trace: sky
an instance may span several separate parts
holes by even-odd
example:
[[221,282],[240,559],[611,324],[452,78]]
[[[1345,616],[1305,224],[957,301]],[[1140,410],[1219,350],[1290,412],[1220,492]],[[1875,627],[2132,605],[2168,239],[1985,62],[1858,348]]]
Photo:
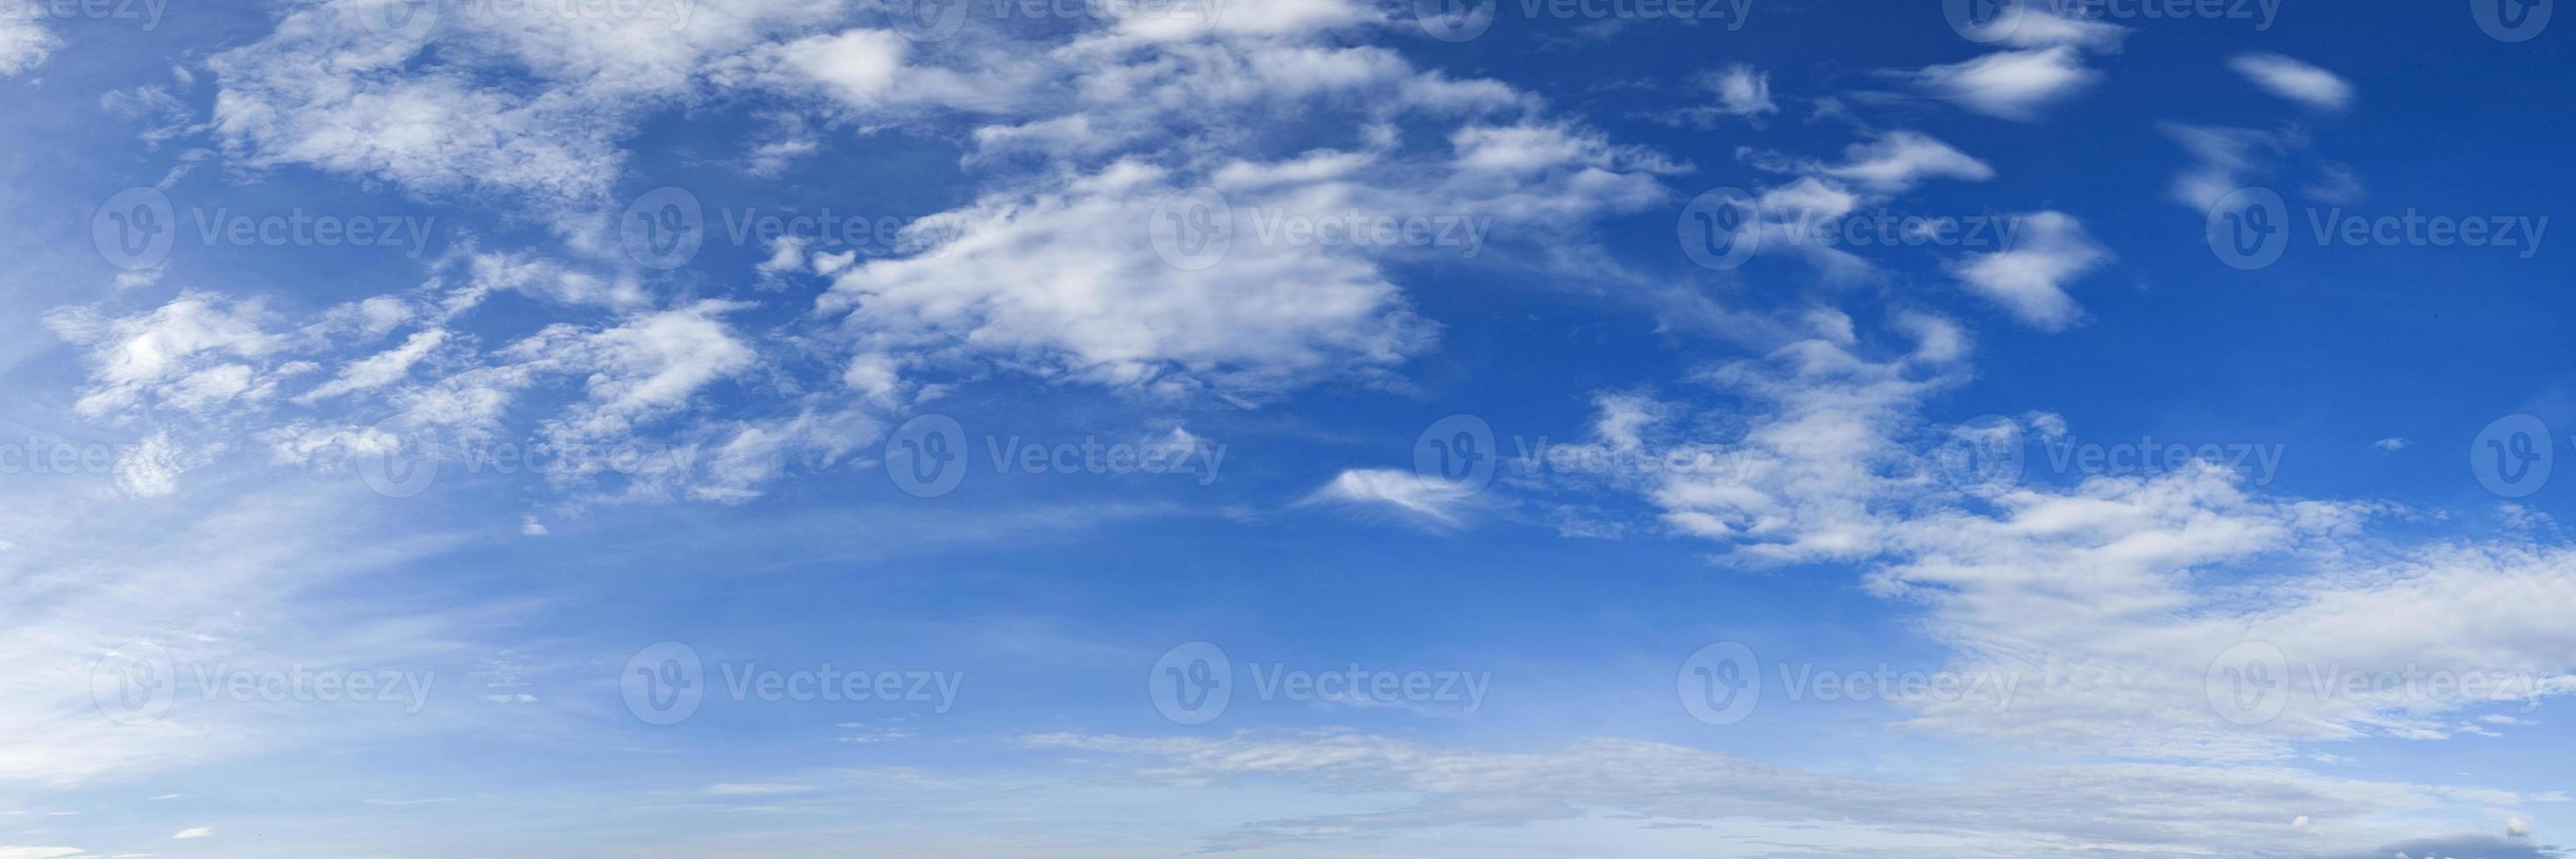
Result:
[[136,856],[1823,857],[2555,857],[2570,837],[2576,655],[2576,364],[2560,330],[2576,313],[2554,216],[2576,188],[2565,161],[2576,77],[2551,0],[2320,3],[2297,0],[295,0],[0,0],[0,569],[0,859]]

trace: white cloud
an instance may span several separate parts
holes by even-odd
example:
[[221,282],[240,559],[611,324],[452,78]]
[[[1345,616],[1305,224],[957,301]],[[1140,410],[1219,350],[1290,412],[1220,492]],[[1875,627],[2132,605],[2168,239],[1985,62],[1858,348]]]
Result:
[[1394,510],[1414,520],[1442,527],[1455,527],[1463,524],[1476,492],[1474,488],[1464,484],[1431,479],[1413,472],[1390,469],[1350,469],[1342,472],[1308,497],[1308,503],[1328,501]]
[[210,451],[190,450],[173,440],[165,429],[148,437],[123,452],[114,466],[115,481],[121,490],[132,496],[149,498],[169,495],[178,490],[178,477],[205,464],[211,459]]
[[79,848],[52,846],[22,846],[0,845],[0,859],[57,859],[79,855],[86,852]]
[[40,66],[60,44],[60,40],[41,24],[34,0],[8,0],[0,3],[0,77],[11,77]]
[[211,827],[194,827],[181,830],[172,835],[171,839],[190,839],[206,837],[212,835],[214,831]]
[[2277,54],[2252,53],[2238,56],[2230,61],[2230,67],[2273,94],[2325,110],[2340,110],[2348,106],[2354,95],[2352,85],[2325,69]]
[[2112,254],[2091,238],[2076,219],[2061,212],[2045,211],[2012,216],[2017,226],[2009,247],[1992,253],[1974,254],[1950,264],[1950,272],[1973,292],[2004,307],[2023,323],[2048,331],[2063,330],[2078,318],[2082,311],[2066,292],[2066,284],[2107,263]]
[[[1836,562],[1863,566],[1871,592],[1920,602],[1941,643],[1959,654],[1954,669],[2031,677],[2006,711],[1950,702],[1924,705],[1906,727],[2041,750],[2210,759],[2268,759],[2286,754],[2295,744],[2381,736],[2430,740],[2459,732],[2445,715],[2486,701],[2431,689],[2402,702],[2293,686],[2276,718],[2250,726],[2224,721],[2210,703],[2207,671],[2232,644],[2259,641],[2277,647],[2295,664],[2363,671],[2418,670],[2520,677],[2516,699],[2576,691],[2563,658],[2565,616],[2576,610],[2576,552],[2541,545],[2366,545],[2363,527],[2378,505],[2268,497],[2224,467],[2206,464],[2140,477],[2092,476],[2072,486],[2020,482],[1952,464],[1939,438],[1918,435],[1920,403],[1966,376],[1964,368],[1926,353],[1877,362],[1821,340],[1786,348],[1769,360],[1728,366],[1709,378],[1761,407],[1732,450],[1739,466],[1716,475],[1665,475],[1647,491],[1673,529],[1730,545],[1729,564]],[[2389,627],[2384,617],[2458,618]],[[2255,591],[2200,583],[2260,581]]]
[[[2397,834],[2382,821],[2394,815],[2461,811],[2478,803],[2445,786],[2358,781],[2282,767],[2227,767],[2154,763],[2002,764],[1976,767],[1954,778],[1905,780],[1804,771],[1714,752],[1654,742],[1600,738],[1505,751],[1454,747],[1342,730],[1295,733],[1148,737],[1061,733],[1026,736],[1023,743],[1097,762],[1121,776],[1209,791],[1245,781],[1303,786],[1322,796],[1372,798],[1309,816],[1255,820],[1212,837],[1203,849],[1317,852],[1328,842],[1441,836],[1488,827],[1539,828],[1552,821],[1589,821],[1633,831],[1642,821],[1723,823],[1729,831],[1758,832],[1767,850],[1780,855],[1897,856],[1925,854],[2013,856],[2267,854],[2315,854],[2320,833],[2284,827],[2278,808],[2293,805],[2336,831],[2327,848],[2366,848]],[[2161,809],[2152,817],[2102,814],[2104,802]],[[2482,792],[2488,801],[2514,802],[2520,797]]]
[[1815,168],[1823,175],[1856,183],[1867,189],[1884,194],[1903,193],[1926,178],[1944,178],[1968,181],[1984,181],[1995,176],[1989,165],[1929,136],[1909,131],[1896,131],[1883,134],[1868,142],[1846,147],[1843,163]]
[[347,393],[377,389],[404,379],[413,367],[446,342],[449,335],[444,329],[430,329],[414,333],[399,347],[348,363],[335,378],[295,398],[297,402],[308,403]]
[[1977,112],[2008,119],[2027,121],[2037,119],[2040,109],[2069,96],[2098,80],[2098,74],[2083,64],[2081,52],[2072,47],[2056,47],[1998,52],[1955,64],[1929,66],[1912,74],[1918,84],[1945,98]]
[[1731,115],[1750,117],[1779,112],[1772,99],[1768,73],[1754,70],[1750,65],[1737,64],[1729,67],[1709,81],[1709,85],[1718,95],[1721,109]]
[[2248,129],[2168,124],[2160,127],[2196,158],[2196,163],[2177,176],[2172,187],[2173,199],[2193,208],[2206,210],[2230,194],[2244,187],[2248,176],[2257,170],[2256,156],[2283,148],[2288,142],[2278,136]]
[[2383,452],[2394,452],[2402,450],[2410,446],[2412,441],[2401,437],[2381,438],[2371,445],[2376,449]]
[[2026,48],[2068,46],[2115,52],[2127,34],[2126,28],[2108,22],[2079,15],[2063,15],[2045,7],[2052,4],[2024,3],[2003,39],[2005,44]]
[[251,367],[240,361],[259,361],[284,348],[286,337],[264,330],[269,316],[257,302],[237,302],[204,293],[187,292],[153,312],[105,319],[88,307],[55,312],[46,321],[58,336],[87,350],[93,385],[75,406],[80,415],[96,417],[137,405],[168,402],[190,411],[202,411],[253,391]]

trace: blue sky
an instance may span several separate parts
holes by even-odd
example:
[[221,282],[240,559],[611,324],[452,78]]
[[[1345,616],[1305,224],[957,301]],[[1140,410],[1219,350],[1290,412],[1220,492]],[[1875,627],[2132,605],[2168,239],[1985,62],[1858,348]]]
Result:
[[348,0],[201,7],[0,2],[0,212],[20,228],[0,233],[0,581],[10,628],[0,738],[0,856],[1399,856],[2557,856],[2567,826],[2576,569],[2568,538],[2576,411],[2558,326],[2575,311],[2551,218],[2565,198],[2566,27],[2544,3],[1426,2],[905,3]]

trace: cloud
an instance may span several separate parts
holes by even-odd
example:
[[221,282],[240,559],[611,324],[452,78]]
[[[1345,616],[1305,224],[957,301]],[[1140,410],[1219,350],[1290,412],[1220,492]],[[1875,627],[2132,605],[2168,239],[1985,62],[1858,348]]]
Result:
[[2400,437],[2391,437],[2378,440],[2372,443],[2374,449],[2384,452],[2394,452],[2402,450],[2410,446],[2411,440]]
[[1440,527],[1462,526],[1477,490],[1465,484],[1431,479],[1413,472],[1390,469],[1348,469],[1308,496],[1307,503],[1332,502],[1394,510],[1414,520]]
[[2450,836],[2417,839],[2385,845],[2372,850],[2341,854],[2335,859],[2381,859],[2392,856],[2428,859],[2446,859],[2450,857],[2476,857],[2480,859],[2554,859],[2567,855],[2557,848],[2485,834],[2462,834]]
[[1882,134],[1870,141],[1851,145],[1844,150],[1844,163],[1815,167],[1815,172],[1825,176],[1853,182],[1871,191],[1884,194],[1903,193],[1926,178],[1946,178],[1967,181],[1984,181],[1994,176],[1994,171],[1989,165],[1929,136],[1909,131],[1895,131]]
[[1731,115],[1749,117],[1778,112],[1778,106],[1772,101],[1768,74],[1754,69],[1750,65],[1736,64],[1710,79],[1708,84],[1720,98],[1720,109]]
[[[2377,736],[2434,740],[2463,731],[2451,712],[2576,692],[2559,649],[2569,638],[2558,619],[2576,610],[2576,553],[2557,545],[2367,544],[2363,529],[2378,505],[2273,497],[2247,485],[2247,475],[2220,464],[2194,463],[2139,476],[2092,475],[2065,486],[1982,467],[2009,460],[1952,457],[1981,449],[1918,430],[1920,403],[1965,378],[1965,367],[1922,346],[1908,356],[1875,361],[1829,341],[1811,341],[1709,373],[1707,380],[1759,407],[1737,442],[1721,444],[1738,465],[1719,474],[1664,474],[1642,490],[1674,530],[1728,545],[1727,565],[1858,564],[1870,592],[1921,604],[1939,642],[1959,653],[1954,669],[2041,678],[2003,711],[1950,703],[1926,704],[1904,727],[2034,749],[2214,760],[2262,760],[2286,755],[2295,744]],[[2335,684],[2302,683],[2282,690],[2279,715],[2247,725],[2224,720],[2209,698],[2209,668],[2232,646],[2250,641],[2278,649],[2291,664],[2366,672],[2404,669],[2490,677],[2498,696],[2432,688],[2406,698],[2335,694]],[[2260,593],[2196,584],[2212,576],[2255,576]],[[2476,619],[2385,629],[2381,619],[2396,615]]]
[[254,385],[253,365],[284,348],[288,339],[267,329],[270,316],[257,301],[236,301],[201,292],[186,292],[155,311],[109,319],[88,308],[73,308],[50,315],[46,323],[56,334],[72,344],[86,348],[92,386],[74,407],[82,416],[97,417],[141,404],[166,404],[184,411],[199,412],[223,406],[234,400],[264,398],[274,387],[264,378]]
[[1762,117],[1780,112],[1772,97],[1769,74],[1739,62],[1716,71],[1703,73],[1694,77],[1694,82],[1716,100],[1717,104],[1692,106],[1652,115],[1656,119],[1677,125],[1686,124],[1705,129],[1712,127],[1720,117],[1739,117],[1758,122]]
[[171,839],[190,839],[206,837],[212,835],[214,831],[211,827],[194,827],[181,830],[172,835]]
[[40,66],[60,44],[60,40],[42,25],[33,0],[11,0],[6,4],[0,4],[0,77],[11,77]]
[[1961,63],[1930,66],[1911,74],[1917,84],[1946,99],[1983,114],[2020,121],[2036,120],[2041,109],[2073,94],[2098,80],[2098,74],[2083,64],[2080,52],[2071,46],[2054,47],[1993,53]]
[[[1121,776],[1201,789],[1242,780],[1305,786],[1319,795],[1385,797],[1313,816],[1257,820],[1211,838],[1206,850],[1312,850],[1321,842],[1382,839],[1461,827],[1524,827],[1601,820],[1702,821],[1755,830],[1780,855],[1878,855],[1872,845],[1905,844],[1905,853],[2052,856],[2089,852],[2152,855],[2313,853],[2319,836],[2283,826],[2277,807],[2309,808],[2311,818],[2369,837],[2385,835],[2370,822],[2385,815],[2459,808],[2444,786],[2355,781],[2282,767],[2222,767],[2146,763],[2002,764],[1976,767],[1953,778],[1902,781],[1809,772],[1672,744],[1600,738],[1504,751],[1454,747],[1342,730],[1303,733],[1149,737],[1069,733],[1027,735],[1021,742],[1112,766]],[[2100,813],[2105,801],[2165,809],[2152,819]]]
[[2116,51],[2128,33],[2127,29],[2118,25],[2076,14],[2059,14],[2046,3],[2023,3],[2015,14],[2009,31],[2004,35],[2003,42],[2015,47],[2030,48],[2069,46],[2105,51]]
[[2340,110],[2348,106],[2354,95],[2353,88],[2348,82],[2328,71],[2281,55],[2265,53],[2251,53],[2237,56],[2230,61],[2230,67],[2273,94],[2325,110]]
[[2206,210],[2230,194],[2245,187],[2248,175],[2257,171],[2257,156],[2284,149],[2291,142],[2279,136],[2249,129],[2183,125],[2167,123],[2160,128],[2197,160],[2177,176],[2172,186],[2172,195],[2175,200],[2195,209]]
[[2008,217],[2018,226],[2006,249],[1991,253],[1975,254],[1950,264],[1950,272],[1973,292],[2000,305],[2025,324],[2048,331],[2064,330],[2080,316],[2081,310],[2066,292],[2066,284],[2109,262],[2111,253],[2091,238],[2076,219],[2061,212],[2045,211]]

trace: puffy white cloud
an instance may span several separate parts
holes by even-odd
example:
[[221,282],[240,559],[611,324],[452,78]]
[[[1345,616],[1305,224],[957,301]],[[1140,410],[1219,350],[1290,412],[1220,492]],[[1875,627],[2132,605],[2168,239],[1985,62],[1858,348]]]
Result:
[[[1957,653],[1953,668],[2028,678],[2008,710],[1951,702],[1924,704],[1907,727],[2037,749],[2207,759],[2261,759],[2284,755],[2297,743],[2372,737],[2437,738],[2460,731],[2446,713],[2576,691],[2563,655],[2574,640],[2559,620],[2576,609],[2576,550],[2542,545],[2373,544],[2362,534],[2377,505],[2269,497],[2220,464],[2194,464],[2147,476],[2091,476],[2069,487],[2017,482],[2017,471],[1988,472],[2003,453],[1954,461],[1949,454],[1992,449],[1925,438],[1917,411],[1926,397],[1964,377],[1964,368],[1926,345],[1909,356],[1872,361],[1841,345],[1811,340],[1762,361],[1730,365],[1707,378],[1760,406],[1739,440],[1726,444],[1739,466],[1715,474],[1661,474],[1646,491],[1671,528],[1732,546],[1727,562],[1758,565],[1829,561],[1862,565],[1872,592],[1920,602],[1939,641]],[[2406,697],[2345,694],[2305,673],[2282,679],[2277,716],[2238,725],[2212,704],[2212,667],[2237,644],[2277,647],[2285,671],[2436,671],[2489,677],[2501,698],[2459,688],[2419,687]]]
[[2238,56],[2230,60],[2230,67],[2273,94],[2325,110],[2339,110],[2349,105],[2354,95],[2352,85],[2330,71],[2278,54],[2252,53]]
[[1918,84],[1973,111],[2002,118],[2027,121],[2036,119],[2041,109],[2071,95],[2098,80],[2098,73],[2084,65],[2081,53],[2073,47],[2055,47],[1997,52],[1960,63],[1930,66],[1912,73]]
[[1926,178],[1944,178],[1968,181],[1983,181],[1994,177],[1994,170],[1987,164],[1927,135],[1909,131],[1893,131],[1845,148],[1843,163],[1815,167],[1814,171],[1825,176],[1852,182],[1876,193],[1895,194],[1910,190]]
[[14,76],[42,65],[60,44],[60,40],[42,25],[34,0],[6,0],[0,3],[0,77]]
[[113,318],[102,317],[94,308],[72,308],[52,314],[46,321],[58,336],[85,349],[93,385],[75,406],[83,416],[97,417],[138,405],[167,403],[187,411],[202,411],[266,388],[253,386],[252,370],[287,345],[287,336],[266,330],[270,315],[256,302],[238,302],[205,293],[187,292],[152,312]]
[[2066,291],[2067,283],[2109,262],[2112,254],[2090,237],[2076,218],[2059,212],[2045,211],[2011,216],[2014,227],[2008,247],[1991,253],[1975,254],[1952,263],[1949,270],[1973,292],[2004,307],[2023,323],[2049,331],[2063,330],[2077,319],[2082,312]]

